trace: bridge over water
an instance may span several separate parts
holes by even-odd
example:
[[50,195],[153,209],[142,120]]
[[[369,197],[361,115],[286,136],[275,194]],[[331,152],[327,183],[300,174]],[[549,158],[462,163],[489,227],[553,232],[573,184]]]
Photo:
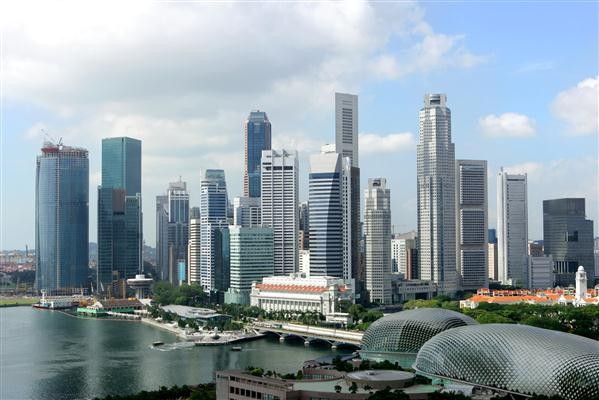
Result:
[[359,348],[363,334],[362,332],[331,328],[327,328],[295,324],[274,322],[254,322],[252,325],[253,329],[260,333],[272,333],[278,335],[280,341],[284,341],[288,338],[293,337],[297,337],[303,339],[306,345],[316,341],[329,343],[334,348],[342,346],[347,346]]

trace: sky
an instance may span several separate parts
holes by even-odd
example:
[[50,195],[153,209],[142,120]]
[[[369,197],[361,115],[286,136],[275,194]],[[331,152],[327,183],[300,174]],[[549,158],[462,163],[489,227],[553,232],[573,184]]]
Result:
[[35,221],[35,162],[46,133],[63,144],[88,148],[90,161],[90,241],[97,240],[97,187],[101,181],[101,138],[128,135],[142,140],[142,192],[145,244],[155,246],[155,198],[180,176],[188,184],[192,206],[198,205],[201,171],[208,168],[224,168],[230,199],[241,194],[243,166],[243,123],[252,109],[266,110],[272,125],[273,148],[297,149],[300,157],[300,200],[307,200],[308,157],[326,143],[334,143],[334,91],[359,94],[360,168],[363,189],[369,177],[386,177],[391,190],[392,220],[396,233],[416,229],[416,143],[418,139],[418,115],[425,93],[440,92],[447,94],[457,159],[487,159],[489,182],[489,227],[496,227],[496,176],[501,166],[514,173],[528,173],[529,239],[542,239],[542,199],[585,196],[587,217],[595,221],[595,234],[599,233],[598,158],[598,99],[599,87],[598,2],[325,2],[278,2],[42,1],[4,1],[0,3],[1,149],[0,249],[34,247]]

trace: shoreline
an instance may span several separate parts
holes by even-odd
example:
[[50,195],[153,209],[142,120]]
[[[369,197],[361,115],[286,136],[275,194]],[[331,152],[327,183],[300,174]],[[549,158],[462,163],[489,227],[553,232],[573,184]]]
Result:
[[184,334],[179,327],[173,327],[169,325],[162,323],[156,321],[150,318],[147,318],[143,317],[139,320],[135,322],[141,322],[159,329],[165,330],[176,335],[178,338],[185,339],[185,335]]

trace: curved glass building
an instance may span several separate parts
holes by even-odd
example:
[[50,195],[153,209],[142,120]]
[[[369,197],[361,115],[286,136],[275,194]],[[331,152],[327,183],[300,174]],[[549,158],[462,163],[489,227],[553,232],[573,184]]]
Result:
[[360,354],[362,358],[379,362],[386,360],[399,363],[402,367],[411,368],[421,347],[434,336],[446,330],[458,327],[477,324],[475,320],[461,313],[449,310],[437,308],[423,308],[403,311],[386,316],[374,322],[365,332],[362,339]]
[[89,171],[88,150],[45,142],[41,154],[37,157],[36,168],[36,230],[35,235],[36,247],[36,290],[46,290],[50,294],[62,289],[75,289],[87,286],[88,268],[88,245],[89,215],[88,211],[89,193]]
[[523,325],[499,324],[487,324],[456,328],[439,334],[424,344],[419,352],[414,366],[418,373],[433,378],[440,378],[525,395],[535,394],[549,396],[557,395],[572,400],[582,400],[599,396],[599,343],[580,336]]

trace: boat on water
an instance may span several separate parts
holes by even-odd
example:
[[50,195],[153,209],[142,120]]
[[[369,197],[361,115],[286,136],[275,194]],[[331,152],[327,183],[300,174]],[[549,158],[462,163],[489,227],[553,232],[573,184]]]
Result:
[[160,341],[156,341],[151,344],[155,347],[156,347],[164,345],[164,342]]
[[242,351],[242,347],[238,346],[233,346],[232,348],[231,346],[231,351]]

